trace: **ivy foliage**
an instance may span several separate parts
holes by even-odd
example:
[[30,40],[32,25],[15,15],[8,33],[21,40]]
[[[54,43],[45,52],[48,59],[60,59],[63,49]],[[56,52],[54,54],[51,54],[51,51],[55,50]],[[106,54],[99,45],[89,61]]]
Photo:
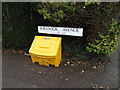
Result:
[[118,39],[120,36],[120,24],[119,26],[118,22],[115,22],[117,21],[113,19],[112,22],[113,23],[109,25],[112,27],[109,29],[109,33],[105,35],[100,33],[99,34],[99,38],[97,41],[96,39],[94,43],[89,43],[87,48],[86,46],[86,49],[90,52],[95,52],[97,54],[105,54],[110,55],[116,48],[117,42],[118,44]]
[[[55,2],[47,2],[49,3],[44,3],[38,4],[38,9],[37,9],[39,14],[43,15],[44,19],[48,19],[49,21],[53,21],[53,23],[57,23],[58,26],[62,26],[79,27],[83,27],[84,29],[84,35],[85,35],[81,41],[81,38],[79,42],[87,48],[85,49],[91,53],[108,55],[112,53],[115,49],[118,42],[118,40],[120,33],[120,25],[118,21],[117,20],[119,16],[120,10],[119,12],[120,4],[118,3],[109,3],[91,2],[86,2],[82,3],[74,2],[63,2],[59,3]],[[67,23],[66,25],[66,21],[68,23],[69,21],[69,26]],[[83,44],[82,42],[83,40]]]
[[[63,37],[63,49],[67,48],[68,50],[69,48],[72,53],[76,54],[78,52],[83,52],[81,51],[80,51],[80,47],[85,48],[85,50],[91,52],[89,53],[102,54],[110,54],[115,49],[118,42],[119,35],[120,31],[120,3],[118,2],[67,2],[43,2],[37,3],[39,2],[21,3],[14,3],[4,2],[2,6],[3,6],[2,11],[3,11],[2,15],[3,21],[2,19],[3,27],[3,31],[2,40],[3,48],[26,48],[30,47],[32,41],[34,36],[37,32],[37,28],[35,28],[39,25],[51,26],[68,27],[82,28],[84,29],[84,33],[82,38],[78,37],[71,37],[69,36]],[[78,50],[73,49],[74,45],[77,49]]]

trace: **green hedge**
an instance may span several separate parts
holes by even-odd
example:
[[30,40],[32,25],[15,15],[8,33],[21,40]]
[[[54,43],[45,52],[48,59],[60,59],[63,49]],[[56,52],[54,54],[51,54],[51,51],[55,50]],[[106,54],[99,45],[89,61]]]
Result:
[[63,2],[59,3],[55,2],[45,3],[17,3],[9,3],[5,2],[2,6],[4,7],[2,9],[3,13],[3,35],[2,40],[3,44],[3,48],[17,48],[15,49],[29,48],[35,35],[37,34],[37,27],[38,25],[49,26],[70,27],[74,27],[76,28],[80,27],[84,28],[84,35],[81,39],[80,37],[62,36],[63,38],[63,47],[64,51],[70,52],[74,53],[81,52],[81,48],[83,48],[91,53],[98,54],[110,54],[115,48],[116,44],[117,44],[120,33],[120,22],[119,18],[120,16],[120,12],[119,7],[120,9],[120,3],[118,2],[112,2],[106,3],[100,2],[102,3],[96,2],[88,2],[84,3],[84,2],[65,3]]
[[[48,20],[54,25],[55,22],[57,26],[65,26],[76,27],[80,27],[84,28],[84,37],[78,40],[79,44],[82,43],[82,46],[85,46],[86,48],[90,53],[107,55],[111,54],[115,49],[118,42],[118,40],[120,33],[120,22],[118,19],[120,16],[120,4],[118,1],[117,3],[113,2],[105,3],[101,2],[86,2],[84,3],[72,2],[67,3],[63,2],[59,3],[55,2],[52,2],[48,3],[39,3],[36,9],[38,10],[36,10],[41,16],[42,14],[45,20]],[[76,39],[74,39],[70,41],[76,41]],[[75,43],[74,45],[76,45]],[[79,47],[78,48],[79,50]]]

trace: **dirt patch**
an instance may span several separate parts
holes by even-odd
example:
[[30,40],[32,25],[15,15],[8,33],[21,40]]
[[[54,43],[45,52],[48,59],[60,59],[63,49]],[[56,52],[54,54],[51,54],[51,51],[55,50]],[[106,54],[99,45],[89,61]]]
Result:
[[[63,54],[62,58],[62,62],[61,62],[64,66],[77,68],[80,67],[88,68],[93,69],[101,68],[105,67],[106,64],[111,63],[107,61],[108,62],[101,60],[101,61],[96,59],[96,61],[93,57],[94,60],[82,60],[77,57],[73,56],[69,54]],[[20,54],[25,56],[30,57],[29,53],[27,53],[22,50],[8,49],[4,49],[2,51],[5,55],[6,53],[15,54]]]
[[108,64],[111,62],[109,61],[105,61],[101,60],[101,61],[96,59],[95,61],[95,58],[93,62],[93,60],[82,60],[78,58],[68,54],[64,54],[66,55],[63,55],[63,58],[62,63],[66,66],[75,67],[76,68],[80,67],[92,69],[103,68]]
[[16,54],[23,54],[24,53],[23,50],[19,50],[11,49],[4,49],[3,48],[2,53],[7,54],[5,53]]

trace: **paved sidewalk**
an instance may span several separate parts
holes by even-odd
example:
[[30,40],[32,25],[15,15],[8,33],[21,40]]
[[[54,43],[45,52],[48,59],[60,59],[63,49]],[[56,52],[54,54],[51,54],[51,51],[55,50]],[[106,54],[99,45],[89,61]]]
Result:
[[93,69],[77,67],[66,66],[61,63],[60,67],[56,68],[52,67],[46,67],[38,65],[35,64],[31,62],[31,58],[23,55],[15,54],[3,54],[2,63],[3,63],[2,66],[3,71],[2,76],[3,82],[2,80],[3,85],[2,83],[3,88],[92,88],[93,86],[98,87],[99,85],[102,89],[102,87],[117,88],[118,86],[118,50],[116,50],[111,56],[111,60],[112,62],[104,67],[99,69]]

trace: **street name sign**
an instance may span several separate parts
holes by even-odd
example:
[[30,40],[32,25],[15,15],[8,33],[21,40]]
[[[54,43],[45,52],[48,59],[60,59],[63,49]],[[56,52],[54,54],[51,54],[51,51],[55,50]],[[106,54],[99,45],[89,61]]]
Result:
[[75,28],[61,27],[53,27],[49,26],[51,27],[47,26],[38,26],[38,33],[52,34],[66,35],[74,36],[78,36],[82,37],[83,35],[83,28]]

